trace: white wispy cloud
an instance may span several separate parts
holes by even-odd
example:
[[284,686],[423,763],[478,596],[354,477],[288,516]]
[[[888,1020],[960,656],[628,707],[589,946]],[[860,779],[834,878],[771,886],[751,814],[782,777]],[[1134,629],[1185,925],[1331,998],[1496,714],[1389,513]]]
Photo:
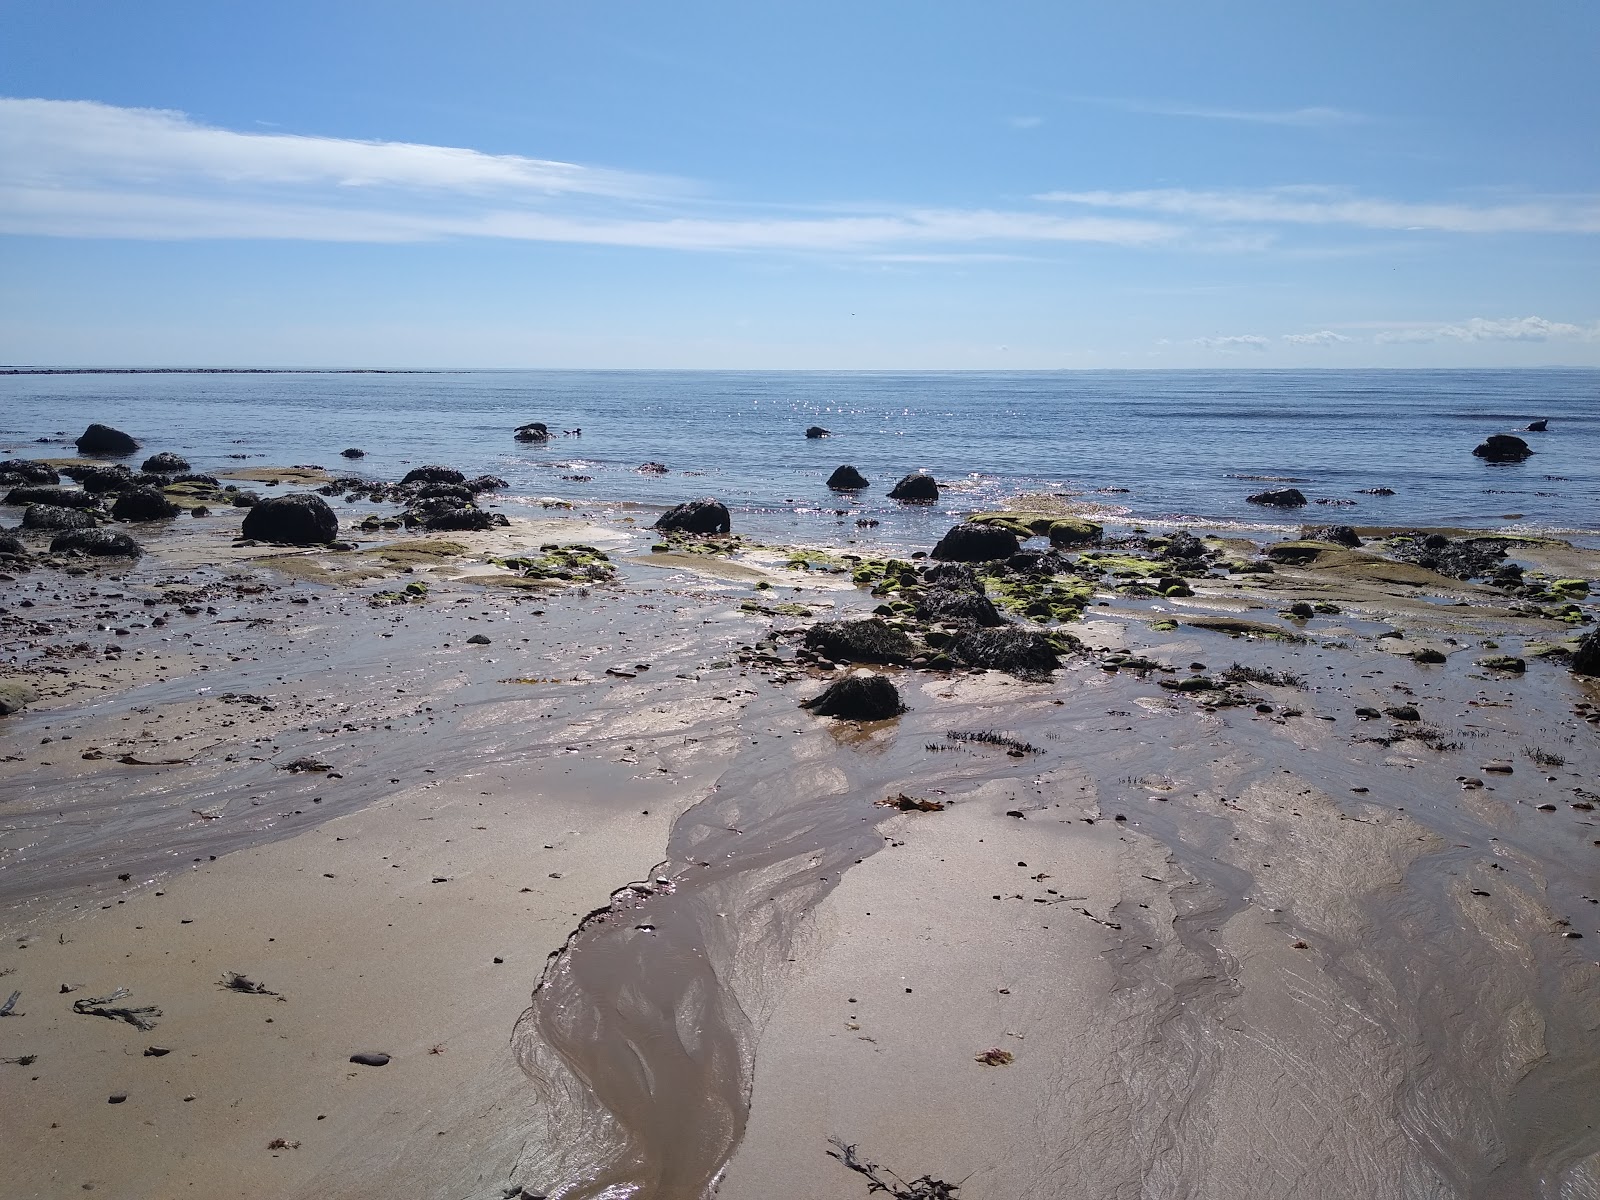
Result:
[[1566,322],[1553,321],[1537,316],[1520,317],[1495,319],[1476,317],[1460,323],[1416,326],[1379,331],[1372,339],[1379,344],[1432,343],[1439,342],[1542,342],[1556,340],[1600,341],[1600,321],[1584,326]]
[[1313,106],[1279,110],[1252,110],[1132,101],[1118,104],[1130,111],[1154,115],[1296,127],[1325,127],[1363,123],[1372,119],[1363,114],[1326,106]]
[[1322,330],[1317,332],[1289,334],[1282,335],[1282,340],[1292,345],[1301,346],[1326,347],[1351,342],[1352,338],[1331,330]]
[[732,207],[703,204],[683,181],[516,155],[493,155],[466,148],[219,129],[166,110],[119,108],[94,102],[0,99],[0,232],[44,236],[160,239],[243,238],[400,242],[470,237],[694,250],[852,251],[982,243],[1095,243],[1149,245],[1178,238],[1183,230],[1172,222],[1147,217],[1012,210],[923,208],[788,215],[724,215]]
[[1029,115],[1007,117],[1007,123],[1015,129],[1033,129],[1042,126],[1044,122],[1042,117]]
[[1265,351],[1270,345],[1270,339],[1260,335],[1236,335],[1201,337],[1191,339],[1191,343],[1205,348],[1227,352],[1238,351]]
[[1218,223],[1247,224],[1343,225],[1383,230],[1412,230],[1476,234],[1499,233],[1600,233],[1600,196],[1530,198],[1519,202],[1482,204],[1413,202],[1364,197],[1344,189],[1315,185],[1300,185],[1256,190],[1216,190],[1162,189],[1127,191],[1055,191],[1036,196],[1038,200],[1086,207],[1146,213]]

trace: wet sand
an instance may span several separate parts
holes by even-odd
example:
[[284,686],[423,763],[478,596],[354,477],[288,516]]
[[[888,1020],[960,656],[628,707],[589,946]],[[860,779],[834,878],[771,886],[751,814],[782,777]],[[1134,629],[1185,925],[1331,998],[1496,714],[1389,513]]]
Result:
[[[992,673],[891,671],[910,709],[900,720],[855,728],[798,710],[824,673],[791,661],[782,635],[754,662],[745,648],[809,622],[775,605],[864,612],[876,601],[837,576],[786,572],[773,555],[654,555],[634,525],[571,520],[461,536],[461,555],[227,553],[227,536],[178,521],[131,572],[34,570],[5,585],[6,654],[41,697],[3,725],[0,993],[23,992],[0,1037],[0,1064],[13,1194],[384,1196],[865,1196],[867,1183],[826,1154],[833,1136],[901,1175],[963,1181],[962,1196],[1600,1196],[1600,1049],[1600,830],[1586,796],[1600,772],[1594,686],[1529,653],[1522,676],[1482,669],[1474,661],[1571,636],[1480,588],[1357,558],[1195,584],[1195,597],[1151,600],[1106,593],[1075,630],[1090,649],[1040,684]],[[607,547],[622,579],[592,588],[488,586],[494,556],[557,538]],[[1156,684],[1237,664],[1301,676],[1303,684],[1253,686],[1265,713]],[[70,1007],[121,987],[164,1011],[148,1032]],[[1186,622],[1221,616],[1304,638],[1237,637]],[[1415,704],[1434,744],[1399,736],[1413,723],[1355,712]],[[1600,573],[1591,552],[1544,547],[1562,575]],[[427,601],[372,607],[373,595],[422,578]],[[1029,751],[947,739],[959,730],[1000,730]],[[1107,670],[1111,652],[1158,661],[1177,671]],[[1339,606],[1307,622],[1278,615],[1292,599]],[[948,806],[903,813],[877,803],[902,792]],[[282,998],[219,987],[230,970],[262,982]],[[392,1055],[383,1068],[350,1064],[358,1050]],[[309,756],[329,770],[284,770]]]

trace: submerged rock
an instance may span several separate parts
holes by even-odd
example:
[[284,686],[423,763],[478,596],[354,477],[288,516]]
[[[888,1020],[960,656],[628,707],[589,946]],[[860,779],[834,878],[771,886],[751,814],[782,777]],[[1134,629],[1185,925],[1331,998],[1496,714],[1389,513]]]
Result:
[[159,474],[177,474],[187,472],[191,469],[191,464],[179,455],[169,452],[161,452],[146,459],[140,468],[143,472]]
[[530,422],[518,427],[513,433],[516,440],[524,442],[539,442],[548,441],[550,437],[548,426],[542,422]]
[[864,489],[870,486],[870,482],[853,465],[841,465],[831,474],[826,482],[826,486],[830,489],[840,491],[851,491]]
[[995,629],[974,630],[957,635],[944,648],[950,658],[963,665],[1000,671],[1023,679],[1038,680],[1045,678],[1060,665],[1060,644],[1066,635],[1052,635],[1011,627]]
[[22,529],[52,531],[93,528],[97,523],[95,516],[84,510],[44,504],[31,504],[24,511],[21,523]]
[[915,472],[900,479],[888,493],[889,498],[911,503],[934,503],[939,499],[939,490],[936,480],[931,476]]
[[805,634],[805,647],[832,660],[871,663],[901,663],[910,659],[916,652],[915,646],[905,633],[876,616],[860,620],[846,620],[822,622],[812,626]]
[[702,534],[728,533],[732,527],[728,510],[724,504],[712,497],[704,497],[677,505],[662,515],[655,524],[655,528],[668,531]]
[[818,439],[831,436],[831,431],[823,427],[817,426],[811,426],[805,432],[806,439]]
[[1473,455],[1490,462],[1521,462],[1534,453],[1524,440],[1513,435],[1497,434],[1489,437],[1472,451]]
[[669,469],[667,465],[663,463],[655,461],[650,461],[642,464],[635,468],[636,472],[646,474],[653,474],[660,475],[668,473]]
[[263,499],[251,507],[242,524],[242,536],[263,541],[305,545],[324,544],[334,541],[338,532],[338,518],[322,497],[309,493],[296,493]]
[[149,487],[138,487],[121,493],[112,507],[111,514],[114,519],[131,522],[145,522],[173,517],[181,510],[159,490]]
[[1525,427],[1525,431],[1530,432],[1544,432],[1548,431],[1548,419],[1540,419],[1531,422]]
[[101,423],[93,423],[76,439],[75,444],[80,453],[90,455],[122,456],[134,454],[140,447],[140,443],[129,434]]
[[57,554],[76,553],[97,557],[118,557],[139,558],[143,552],[142,547],[128,534],[102,529],[81,529],[60,533],[50,541],[50,551]]
[[410,470],[401,481],[401,486],[424,484],[463,484],[467,478],[461,471],[441,465],[427,465]]
[[365,457],[365,451],[359,448],[351,447],[341,451],[341,455],[348,459],[357,459]]
[[1019,550],[1019,543],[1016,535],[1010,530],[986,524],[963,523],[952,527],[940,540],[931,552],[931,557],[941,560],[965,562],[980,562],[1008,558]]
[[1306,497],[1295,487],[1257,493],[1246,497],[1247,502],[1257,505],[1282,508],[1303,507],[1308,503]]
[[834,683],[816,697],[801,703],[803,707],[817,715],[847,720],[869,721],[890,719],[906,711],[895,685],[881,675],[851,675]]

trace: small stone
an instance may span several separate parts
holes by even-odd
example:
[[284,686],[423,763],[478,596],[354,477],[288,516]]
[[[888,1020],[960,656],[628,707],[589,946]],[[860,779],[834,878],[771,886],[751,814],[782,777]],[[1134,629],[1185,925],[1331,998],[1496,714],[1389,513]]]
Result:
[[165,1047],[157,1046],[147,1046],[142,1054],[147,1057],[163,1057],[170,1053],[170,1049]]
[[481,645],[486,645],[491,644],[489,639],[486,635],[480,634],[475,634],[467,639],[468,644]]
[[390,1061],[390,1057],[387,1053],[375,1052],[359,1052],[350,1056],[349,1062],[356,1064],[377,1067],[386,1066]]
[[125,1102],[128,1098],[128,1093],[124,1091],[112,1092],[108,1097],[108,1103],[113,1104],[120,1104]]

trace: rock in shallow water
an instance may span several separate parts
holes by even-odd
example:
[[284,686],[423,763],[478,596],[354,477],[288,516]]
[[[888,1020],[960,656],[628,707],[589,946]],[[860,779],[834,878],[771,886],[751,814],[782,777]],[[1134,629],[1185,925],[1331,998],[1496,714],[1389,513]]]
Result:
[[877,617],[860,620],[819,622],[806,631],[805,647],[837,662],[900,663],[910,660],[916,650],[908,635]]
[[936,480],[931,476],[915,472],[900,479],[888,493],[889,498],[911,503],[934,503],[939,499],[939,490]]
[[126,534],[102,529],[81,529],[68,531],[57,535],[50,543],[50,551],[57,554],[66,553],[77,553],[97,557],[117,557],[138,558],[143,554],[142,549],[134,539]]
[[829,476],[825,486],[832,490],[845,491],[861,490],[869,486],[869,482],[853,465],[841,465]]
[[1570,667],[1573,673],[1588,676],[1600,676],[1600,630],[1592,630],[1581,639],[1571,659]]
[[983,524],[964,523],[952,527],[940,540],[931,552],[931,557],[938,560],[968,562],[982,562],[1008,558],[1019,550],[1018,537],[1011,530]]
[[160,490],[150,487],[138,487],[120,494],[112,507],[111,514],[114,519],[131,522],[144,522],[174,517],[180,510]]
[[1308,500],[1297,488],[1287,488],[1257,493],[1246,497],[1247,502],[1262,506],[1286,508],[1306,506]]
[[897,689],[888,679],[877,675],[852,675],[836,682],[816,697],[801,704],[814,714],[846,720],[883,720],[897,716],[905,711]]
[[101,423],[92,423],[75,441],[77,449],[83,454],[116,456],[131,455],[140,448],[140,443],[129,434]]
[[728,510],[724,504],[712,497],[705,497],[677,505],[662,515],[654,525],[660,530],[702,534],[728,533],[732,527]]
[[1489,437],[1472,451],[1473,455],[1491,462],[1521,462],[1534,453],[1524,440],[1516,436],[1504,434],[1496,434]]
[[159,474],[175,474],[188,472],[191,466],[188,461],[175,453],[161,452],[146,459],[140,469],[144,472]]

